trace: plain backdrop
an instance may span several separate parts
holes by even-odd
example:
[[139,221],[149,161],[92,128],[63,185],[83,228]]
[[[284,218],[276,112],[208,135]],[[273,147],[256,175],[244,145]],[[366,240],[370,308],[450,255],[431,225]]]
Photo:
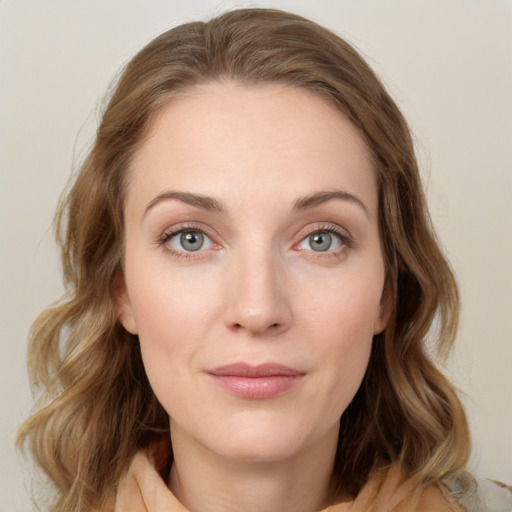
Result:
[[512,483],[512,200],[512,98],[512,0],[282,0],[250,2],[220,2],[216,0],[97,0],[0,0],[0,475],[0,512],[33,511],[19,458],[13,447],[14,431],[31,406],[25,363],[27,331],[35,316],[61,293],[60,271],[51,228],[52,215],[73,166],[86,150],[96,126],[101,98],[116,71],[145,43],[166,29],[192,19],[206,19],[231,7],[260,6],[283,8],[311,18],[347,38],[367,57],[403,110],[413,128],[435,225],[460,282],[462,297],[462,320],[456,351],[447,366],[448,373],[462,391],[471,421],[475,448],[471,467],[480,475]]

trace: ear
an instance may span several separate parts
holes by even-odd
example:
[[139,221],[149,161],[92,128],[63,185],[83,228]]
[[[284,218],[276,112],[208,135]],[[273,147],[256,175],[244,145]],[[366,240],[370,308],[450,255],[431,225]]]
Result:
[[123,276],[120,276],[116,281],[114,288],[114,306],[120,322],[127,331],[132,334],[138,334],[138,332],[132,306],[128,294],[125,281]]
[[386,279],[383,289],[376,318],[374,324],[374,335],[380,334],[386,327],[388,323],[393,307],[393,303],[391,289],[388,279]]

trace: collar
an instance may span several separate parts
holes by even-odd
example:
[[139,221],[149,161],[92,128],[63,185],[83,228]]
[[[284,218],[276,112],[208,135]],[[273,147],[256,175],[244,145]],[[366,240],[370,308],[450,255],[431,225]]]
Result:
[[[441,483],[424,486],[415,485],[407,480],[397,464],[393,464],[389,467],[381,469],[373,473],[368,481],[354,500],[330,506],[322,512],[463,512],[464,508],[452,498],[447,488]],[[116,494],[113,512],[189,512],[171,492],[151,461],[146,452],[139,452],[135,456],[125,477],[121,480]]]

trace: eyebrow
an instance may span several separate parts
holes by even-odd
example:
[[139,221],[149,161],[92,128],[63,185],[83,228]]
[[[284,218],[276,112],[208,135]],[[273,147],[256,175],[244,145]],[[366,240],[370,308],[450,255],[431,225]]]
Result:
[[164,201],[171,200],[178,200],[184,203],[210,211],[216,211],[220,213],[224,212],[224,209],[221,203],[217,199],[199,194],[175,191],[165,191],[156,196],[155,198],[150,201],[145,210],[144,215],[158,204]]
[[[208,211],[215,211],[221,213],[225,211],[223,205],[215,198],[196,193],[173,191],[164,191],[151,200],[145,209],[144,216],[150,210],[160,203],[169,200],[177,200],[195,207],[201,208]],[[341,190],[333,191],[321,191],[302,197],[295,201],[292,211],[296,211],[313,208],[320,205],[335,199],[348,201],[357,205],[362,208],[366,215],[369,215],[369,211],[365,204],[356,196],[348,192]]]
[[347,201],[355,204],[362,208],[366,215],[369,216],[369,210],[362,200],[350,193],[343,190],[336,190],[332,191],[321,191],[299,198],[295,203],[293,209],[294,211],[312,208],[330,201],[336,199]]

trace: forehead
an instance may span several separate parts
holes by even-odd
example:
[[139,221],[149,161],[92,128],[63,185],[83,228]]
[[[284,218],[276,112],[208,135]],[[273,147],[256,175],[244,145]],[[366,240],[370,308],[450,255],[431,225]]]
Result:
[[249,86],[232,82],[222,83],[215,82],[197,86],[169,102],[158,115],[131,164],[128,202],[143,196],[148,203],[160,191],[170,188],[221,197],[227,201],[247,200],[259,193],[282,198],[305,195],[316,189],[325,190],[343,188],[351,192],[365,195],[370,208],[375,208],[376,196],[375,175],[370,154],[357,128],[339,111],[324,98],[305,90],[289,86],[272,84]]

